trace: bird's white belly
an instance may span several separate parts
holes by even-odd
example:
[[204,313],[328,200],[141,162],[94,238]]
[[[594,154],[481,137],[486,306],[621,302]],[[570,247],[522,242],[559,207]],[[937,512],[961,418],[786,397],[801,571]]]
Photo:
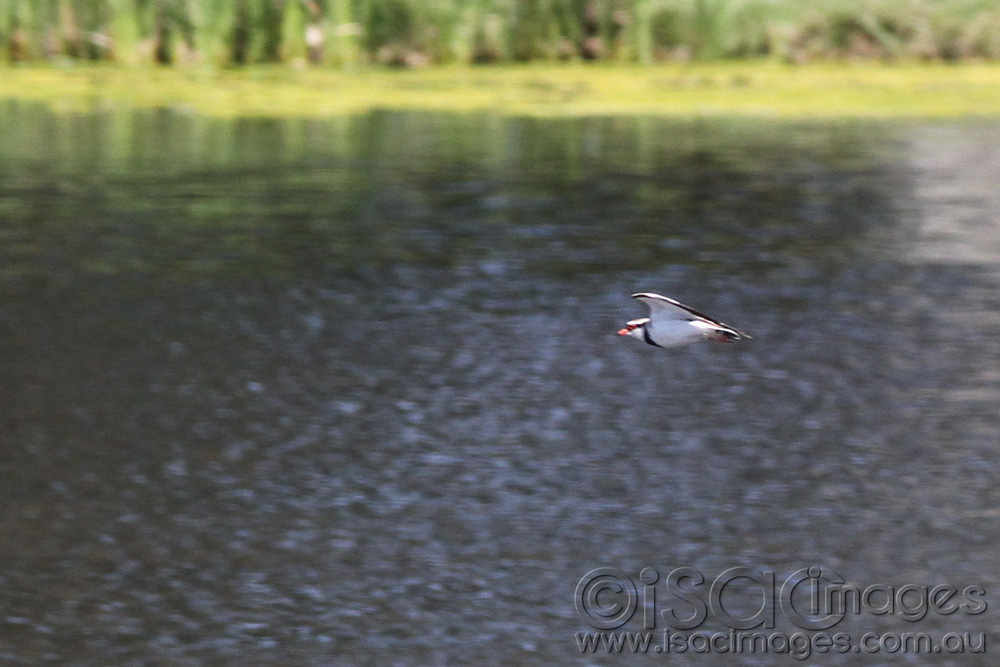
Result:
[[650,336],[655,343],[665,347],[695,342],[704,336],[704,331],[699,327],[693,325],[691,321],[681,320],[668,320],[661,322],[652,322],[648,327]]

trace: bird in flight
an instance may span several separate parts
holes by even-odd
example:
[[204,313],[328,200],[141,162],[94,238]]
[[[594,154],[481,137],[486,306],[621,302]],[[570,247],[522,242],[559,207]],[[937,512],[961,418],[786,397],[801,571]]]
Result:
[[659,347],[670,347],[694,342],[703,338],[718,342],[732,342],[752,337],[742,331],[718,321],[673,299],[658,294],[645,292],[633,294],[632,297],[645,303],[650,308],[650,316],[629,321],[618,331],[618,335],[635,337],[651,345]]

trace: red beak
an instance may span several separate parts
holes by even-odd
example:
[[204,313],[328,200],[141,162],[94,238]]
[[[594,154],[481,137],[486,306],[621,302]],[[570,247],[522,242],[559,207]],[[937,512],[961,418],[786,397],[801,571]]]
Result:
[[621,329],[616,333],[619,335],[627,335],[635,328],[633,327],[626,327]]

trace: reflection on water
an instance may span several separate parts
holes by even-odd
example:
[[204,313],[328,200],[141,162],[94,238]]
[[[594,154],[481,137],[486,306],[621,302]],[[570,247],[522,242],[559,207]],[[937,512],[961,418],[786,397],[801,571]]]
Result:
[[[553,121],[388,113],[331,121],[214,121],[167,112],[61,115],[9,104],[0,108],[6,132],[0,138],[0,476],[0,655],[9,664],[205,664],[370,664],[404,663],[619,664],[621,657],[579,656],[573,634],[587,628],[573,609],[576,581],[592,568],[697,568],[709,575],[742,564],[787,574],[810,565],[828,566],[855,583],[980,585],[995,595],[997,526],[998,257],[992,244],[1000,209],[992,182],[959,162],[956,146],[975,145],[978,164],[1000,164],[996,126],[805,126],[612,118]],[[747,345],[658,350],[613,336],[621,322],[643,313],[627,295],[642,289],[671,294],[755,335]],[[982,632],[992,628],[993,607],[981,616],[928,616],[916,626],[889,615],[849,618],[845,632]],[[827,654],[823,663],[855,665],[857,657]],[[707,656],[673,656],[700,665]]]

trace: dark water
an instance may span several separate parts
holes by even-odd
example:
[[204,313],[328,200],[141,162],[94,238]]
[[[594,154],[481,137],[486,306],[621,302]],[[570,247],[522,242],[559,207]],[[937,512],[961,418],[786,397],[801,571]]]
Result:
[[[507,120],[484,116],[378,114],[332,121],[215,121],[169,112],[54,115],[36,106],[0,105],[0,612],[0,663],[61,665],[496,664],[995,664],[1000,583],[1000,419],[1000,126],[986,122],[908,126],[626,119]],[[573,607],[577,582],[595,567],[616,567],[633,579],[655,567],[661,609],[671,601],[663,579],[683,565],[713,577],[736,565],[774,572],[778,583],[802,567],[826,567],[856,585],[983,587],[986,612],[929,613],[916,623],[892,613],[851,615],[831,633],[986,633],[986,655],[815,654],[802,663],[783,655],[581,655],[574,635],[591,629]],[[627,295],[642,289],[670,294],[755,335],[747,344],[659,350],[613,335],[622,322],[644,313]],[[730,589],[747,617],[760,602],[751,585]],[[642,631],[642,608],[622,630]],[[780,613],[774,631],[796,632]],[[729,631],[709,618],[701,630]]]

